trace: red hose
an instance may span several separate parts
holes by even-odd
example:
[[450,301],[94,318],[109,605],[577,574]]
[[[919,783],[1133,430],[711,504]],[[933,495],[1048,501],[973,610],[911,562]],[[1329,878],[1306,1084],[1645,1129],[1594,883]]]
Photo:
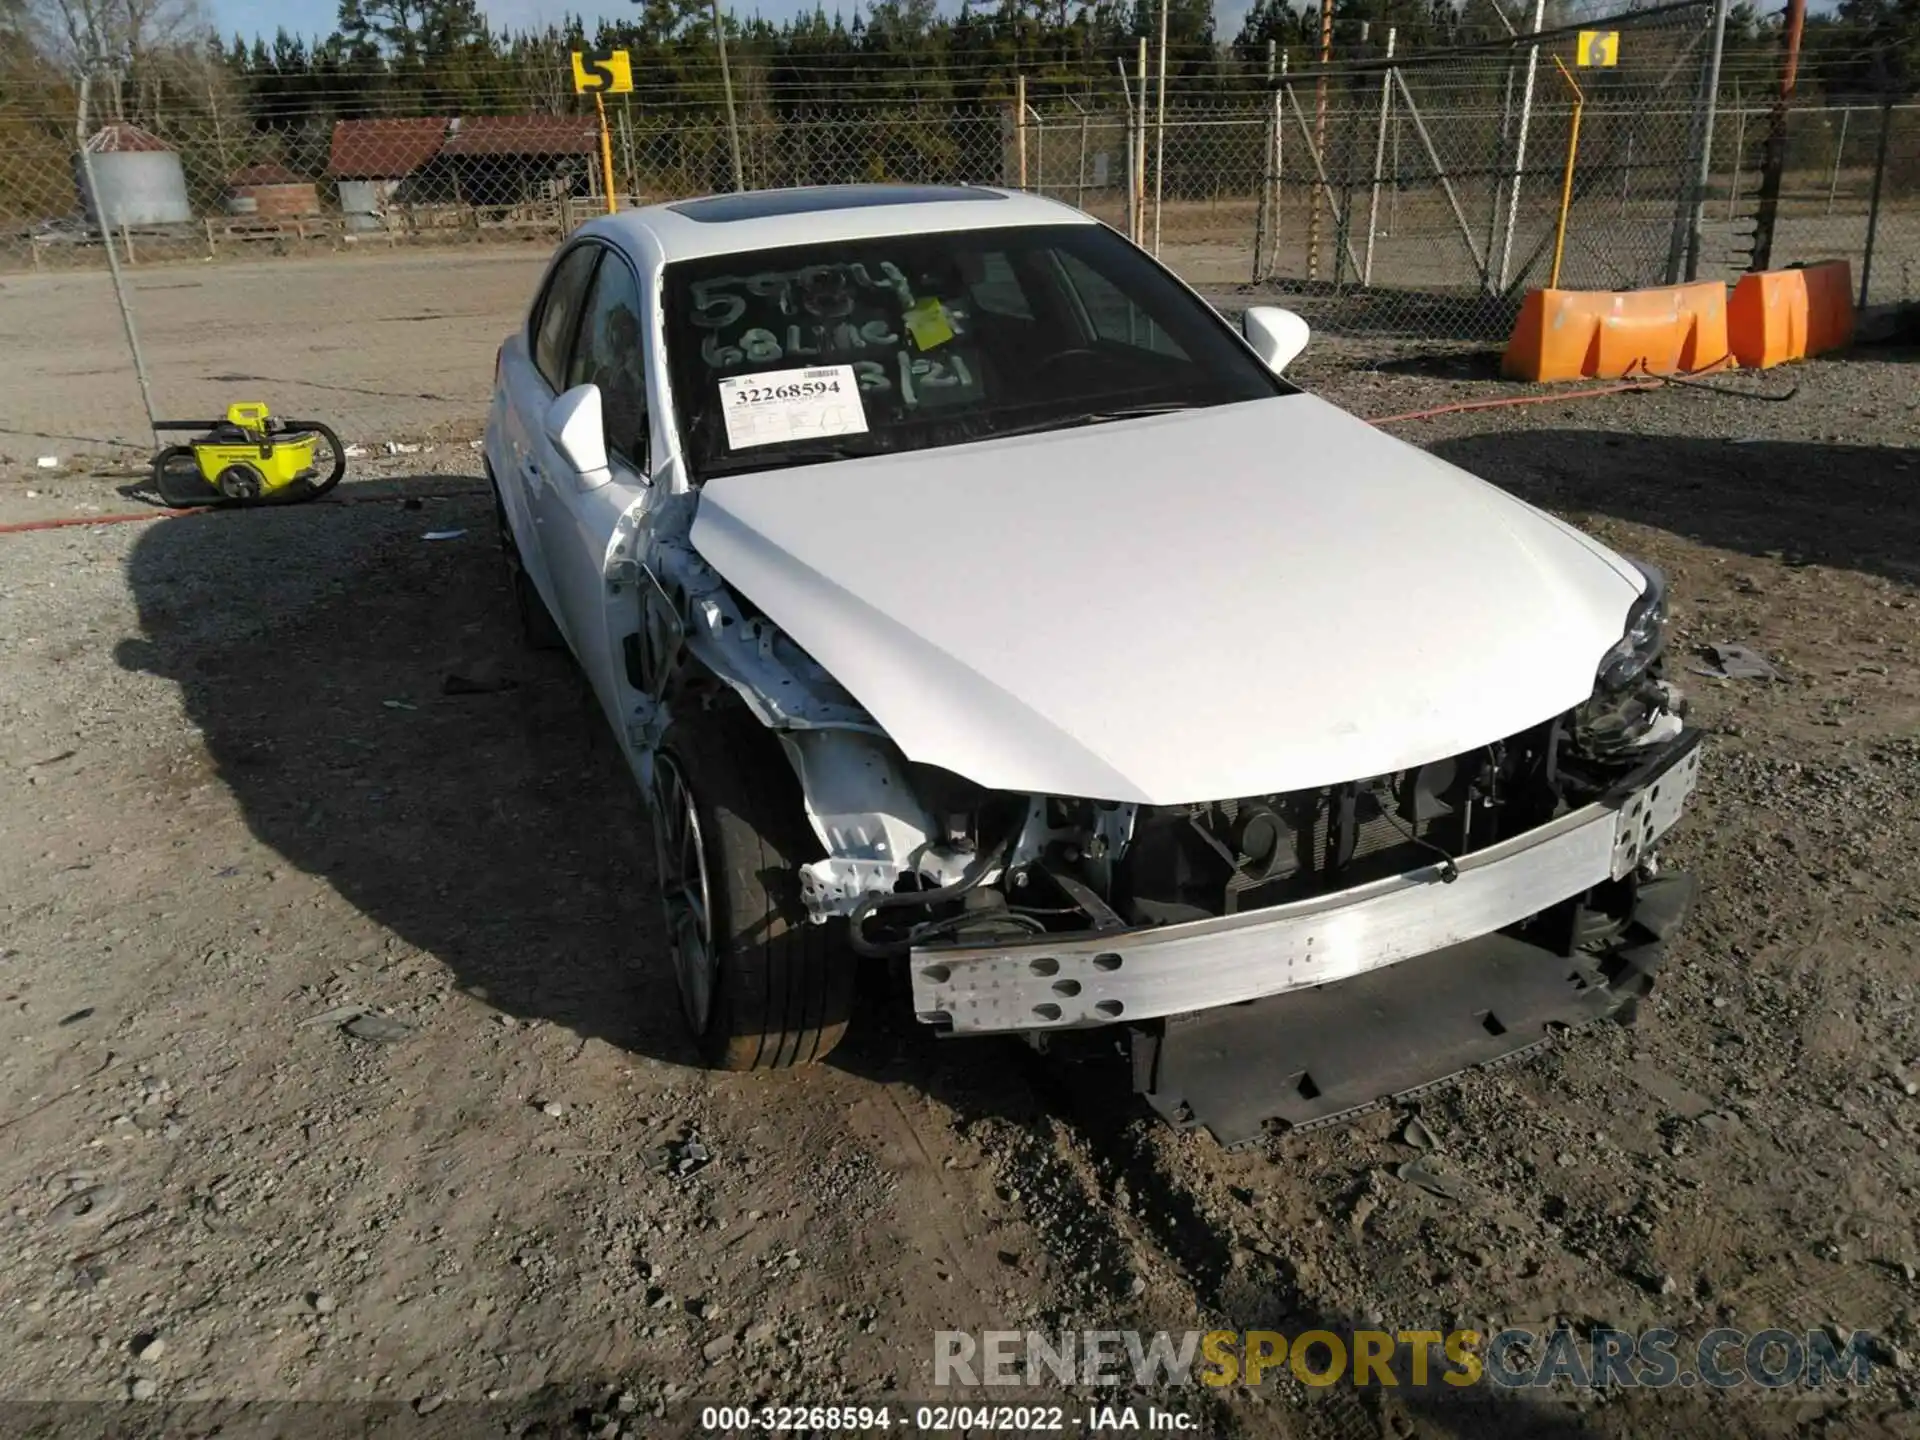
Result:
[[1563,391],[1449,404],[1424,410],[1373,418],[1367,423],[1381,425],[1409,420],[1431,418],[1445,414],[1549,402],[1601,397],[1614,394],[1644,391],[1659,388],[1673,381],[1679,382],[1715,373],[1732,366],[1732,357],[1728,356],[1692,371],[1684,371],[1672,376],[1646,374],[1644,378],[1607,386],[1576,391]]
[[157,509],[140,512],[97,516],[65,517],[0,525],[0,535],[69,527],[118,524],[165,518],[173,518],[194,514],[197,510],[181,508],[177,509]]
[[1577,391],[1551,393],[1450,404],[1429,409],[1368,419],[1370,424],[1383,425],[1410,420],[1431,418],[1451,413],[1598,397],[1615,394],[1642,391],[1658,388],[1663,382],[1659,380],[1648,380]]

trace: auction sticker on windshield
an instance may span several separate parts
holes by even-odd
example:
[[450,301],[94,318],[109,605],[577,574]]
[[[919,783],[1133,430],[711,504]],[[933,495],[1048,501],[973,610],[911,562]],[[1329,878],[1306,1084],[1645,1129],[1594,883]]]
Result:
[[866,433],[868,427],[852,365],[789,369],[723,379],[718,384],[729,448],[735,451],[774,443]]

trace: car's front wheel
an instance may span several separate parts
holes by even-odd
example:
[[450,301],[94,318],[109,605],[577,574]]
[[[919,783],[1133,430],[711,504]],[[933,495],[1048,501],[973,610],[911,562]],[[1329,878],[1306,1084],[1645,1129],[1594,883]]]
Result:
[[779,1068],[822,1059],[843,1037],[851,1006],[854,964],[837,924],[811,924],[801,900],[796,867],[823,853],[805,817],[797,780],[769,733],[735,704],[676,718],[655,758],[651,802],[658,876],[665,904],[667,934],[684,1012],[707,1065],[728,1070]]

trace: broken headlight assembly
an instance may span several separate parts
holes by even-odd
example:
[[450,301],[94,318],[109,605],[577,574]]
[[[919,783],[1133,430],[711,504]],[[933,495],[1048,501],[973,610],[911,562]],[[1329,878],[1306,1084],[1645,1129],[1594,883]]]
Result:
[[1601,758],[1668,739],[1679,732],[1686,707],[1684,698],[1660,677],[1669,615],[1667,578],[1660,569],[1634,560],[1647,585],[1629,610],[1623,635],[1600,659],[1593,696],[1573,713],[1575,742],[1589,755]]
[[1646,579],[1646,587],[1629,611],[1624,634],[1602,659],[1597,676],[1598,688],[1605,691],[1624,691],[1653,669],[1663,653],[1668,619],[1668,584],[1664,571],[1634,560],[1635,566]]

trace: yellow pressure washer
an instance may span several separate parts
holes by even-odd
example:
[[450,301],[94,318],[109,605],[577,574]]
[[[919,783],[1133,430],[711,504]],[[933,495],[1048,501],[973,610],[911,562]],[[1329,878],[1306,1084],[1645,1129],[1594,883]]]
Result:
[[[344,477],[346,452],[334,430],[316,420],[284,420],[273,417],[263,402],[241,402],[229,406],[224,421],[156,421],[155,431],[204,431],[190,443],[163,448],[155,458],[152,469],[153,483],[163,502],[174,507],[292,503],[314,499],[330,491]],[[322,439],[332,452],[331,470],[322,479],[315,454]]]

